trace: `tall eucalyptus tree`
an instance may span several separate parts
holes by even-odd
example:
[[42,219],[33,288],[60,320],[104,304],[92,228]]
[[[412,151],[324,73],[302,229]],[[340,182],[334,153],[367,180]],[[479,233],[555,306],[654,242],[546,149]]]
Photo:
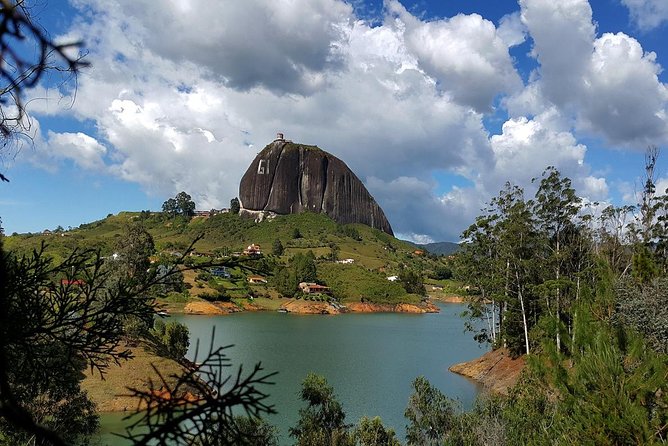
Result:
[[542,286],[546,302],[546,309],[555,322],[555,340],[557,351],[561,351],[561,339],[563,303],[563,294],[566,289],[572,288],[575,271],[564,270],[570,264],[569,258],[574,254],[576,235],[580,229],[577,225],[576,218],[581,206],[581,199],[577,196],[569,178],[561,176],[560,172],[554,167],[550,166],[543,172],[539,187],[536,193],[533,210],[541,240],[541,252],[545,266]]

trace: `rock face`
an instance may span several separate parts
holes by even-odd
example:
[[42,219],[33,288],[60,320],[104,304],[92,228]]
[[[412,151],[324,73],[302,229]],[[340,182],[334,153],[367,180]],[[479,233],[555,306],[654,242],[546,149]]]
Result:
[[248,211],[252,214],[259,212],[282,214],[306,212],[324,213],[340,224],[361,223],[393,235],[392,229],[383,212],[362,183],[343,161],[315,146],[302,145],[281,139],[277,139],[264,148],[253,161],[241,180],[239,194],[242,210]]

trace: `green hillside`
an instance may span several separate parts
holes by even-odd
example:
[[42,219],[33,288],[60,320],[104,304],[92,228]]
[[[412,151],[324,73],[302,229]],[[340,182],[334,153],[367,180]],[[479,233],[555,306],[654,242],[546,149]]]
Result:
[[[281,216],[258,222],[229,213],[206,217],[167,217],[164,213],[123,212],[70,230],[48,233],[11,235],[5,239],[5,248],[21,253],[28,253],[45,242],[47,253],[59,262],[76,248],[98,248],[103,256],[112,256],[129,223],[140,222],[153,238],[158,259],[184,252],[197,237],[202,237],[194,246],[194,263],[206,261],[222,262],[240,253],[251,244],[261,245],[264,260],[251,262],[269,281],[268,285],[247,285],[245,278],[251,273],[233,269],[233,277],[228,280],[217,278],[195,278],[195,274],[185,274],[191,288],[187,294],[192,297],[204,294],[215,294],[216,289],[233,298],[243,298],[253,289],[255,296],[277,296],[272,278],[277,269],[288,266],[295,255],[313,252],[317,268],[317,282],[331,287],[333,294],[342,301],[358,301],[363,299],[374,302],[419,302],[419,297],[406,292],[400,283],[388,281],[386,277],[398,275],[403,268],[413,269],[426,279],[444,265],[445,260],[426,254],[415,253],[415,247],[411,244],[397,239],[383,232],[361,224],[339,225],[323,214],[307,213]],[[272,245],[278,238],[285,249],[281,256],[272,256]],[[342,264],[335,260],[352,259],[352,263]]]

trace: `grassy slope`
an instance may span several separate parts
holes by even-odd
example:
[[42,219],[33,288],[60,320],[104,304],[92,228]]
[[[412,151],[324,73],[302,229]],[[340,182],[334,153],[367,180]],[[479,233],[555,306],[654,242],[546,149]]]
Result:
[[162,358],[152,354],[140,347],[132,348],[134,356],[131,360],[122,362],[120,366],[115,364],[110,365],[105,375],[105,380],[101,379],[99,375],[88,370],[85,379],[82,384],[82,389],[86,391],[102,412],[133,410],[137,407],[138,399],[128,396],[128,388],[147,390],[150,381],[156,384],[156,388],[160,388],[160,376],[156,373],[154,366],[170,385],[174,380],[173,375],[180,375],[184,369],[173,359]]
[[[260,223],[236,215],[224,214],[208,218],[196,217],[189,221],[181,218],[167,219],[158,214],[143,220],[144,226],[152,234],[158,252],[184,250],[198,235],[203,237],[195,246],[195,251],[200,253],[239,252],[252,243],[259,244],[265,253],[270,253],[273,241],[279,238],[286,250],[278,261],[287,263],[294,254],[311,250],[318,257],[326,257],[331,253],[330,245],[334,244],[339,247],[338,255],[340,259],[353,258],[354,265],[342,265],[323,260],[318,261],[319,279],[331,286],[336,294],[346,299],[355,300],[365,297],[373,301],[386,302],[413,302],[416,298],[405,293],[400,285],[386,280],[387,276],[398,274],[401,265],[406,265],[427,274],[441,261],[425,256],[415,256],[413,245],[361,224],[352,225],[362,240],[356,240],[337,231],[337,224],[323,214],[304,213],[295,215],[280,216]],[[126,225],[140,218],[137,212],[122,212],[98,221],[82,225],[62,235],[25,234],[7,237],[5,242],[8,249],[26,252],[38,248],[43,241],[48,244],[48,251],[56,261],[60,260],[75,248],[99,248],[104,256],[111,254]],[[213,291],[207,285],[191,288],[192,295]],[[303,238],[295,239],[291,238],[295,229],[299,229]]]

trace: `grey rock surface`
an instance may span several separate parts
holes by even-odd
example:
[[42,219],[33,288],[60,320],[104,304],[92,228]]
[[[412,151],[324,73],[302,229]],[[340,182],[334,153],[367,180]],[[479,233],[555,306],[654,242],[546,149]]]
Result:
[[392,229],[384,213],[364,185],[343,161],[315,146],[304,145],[278,139],[265,147],[256,157],[244,175],[240,183],[239,198],[243,209],[250,211],[262,211],[283,214],[306,212],[324,213],[340,224],[361,223],[393,235]]

